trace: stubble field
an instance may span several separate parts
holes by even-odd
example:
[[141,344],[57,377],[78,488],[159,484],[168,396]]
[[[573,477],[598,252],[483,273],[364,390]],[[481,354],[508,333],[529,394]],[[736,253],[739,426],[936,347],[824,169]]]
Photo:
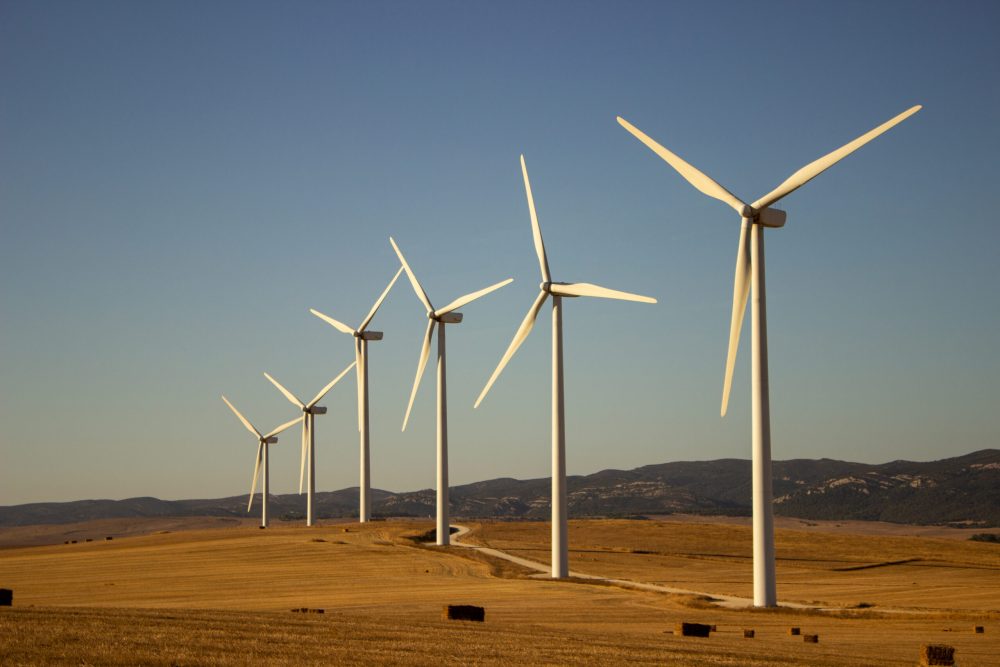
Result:
[[[536,578],[527,570],[459,547],[428,547],[410,539],[433,528],[429,521],[398,521],[364,524],[280,525],[264,530],[245,524],[156,533],[108,540],[95,529],[92,542],[0,549],[0,586],[15,590],[14,607],[0,609],[0,663],[149,664],[522,664],[849,665],[913,665],[924,642],[955,645],[959,665],[1000,665],[1000,546],[952,539],[811,532],[782,529],[777,531],[779,599],[820,605],[828,610],[737,610],[717,608],[702,597],[649,592],[576,580],[557,582]],[[571,569],[588,574],[675,586],[712,594],[751,595],[750,532],[746,526],[684,522],[595,520],[570,522]],[[468,523],[472,532],[463,539],[543,562],[548,560],[547,523]],[[444,604],[476,604],[487,608],[485,624],[441,620]],[[670,631],[681,620],[714,624],[718,630],[706,639],[674,636]],[[820,635],[818,645],[787,634],[792,625]],[[291,613],[301,607],[324,609],[324,614]],[[756,630],[755,639],[743,639],[744,627]],[[973,634],[973,625],[985,626],[984,634]]]

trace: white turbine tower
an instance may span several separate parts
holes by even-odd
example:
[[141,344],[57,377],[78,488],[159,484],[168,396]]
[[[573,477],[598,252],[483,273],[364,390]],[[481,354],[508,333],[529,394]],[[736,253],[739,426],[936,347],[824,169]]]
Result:
[[564,410],[562,335],[562,297],[590,296],[649,303],[657,303],[653,298],[614,290],[587,283],[561,283],[552,281],[532,195],[527,169],[522,154],[521,164],[532,228],[534,243],[540,266],[542,278],[539,294],[531,306],[504,355],[476,401],[475,406],[480,404],[504,368],[531,331],[538,314],[547,297],[552,296],[552,461],[551,578],[565,578],[568,574],[568,562]]
[[309,470],[307,480],[307,526],[312,526],[314,522],[315,464],[315,449],[314,416],[326,414],[327,408],[316,405],[340,379],[355,366],[357,362],[352,362],[349,366],[324,387],[310,402],[304,403],[266,372],[265,376],[292,404],[300,408],[303,413],[302,444],[300,462],[300,478],[299,493],[302,493],[302,480],[307,460]]
[[279,426],[264,436],[253,426],[251,422],[242,415],[223,394],[222,399],[243,424],[258,440],[258,447],[247,511],[249,512],[252,506],[252,502],[257,486],[257,480],[261,467],[263,467],[262,484],[262,516],[261,525],[266,528],[268,524],[267,504],[269,492],[269,445],[278,442],[277,434],[278,434],[302,420],[302,416]]
[[358,328],[354,329],[314,309],[309,311],[343,333],[354,336],[355,341],[357,386],[358,392],[358,425],[360,437],[359,522],[366,522],[370,520],[371,511],[370,490],[370,451],[369,428],[368,373],[367,345],[369,341],[383,340],[383,332],[366,330],[370,323],[400,275],[404,270],[400,267]]
[[912,107],[842,147],[801,168],[768,194],[748,205],[709,177],[668,150],[622,118],[617,119],[622,126],[663,159],[698,190],[731,206],[742,218],[736,264],[730,333],[720,414],[726,414],[737,350],[749,292],[752,288],[751,312],[752,326],[752,453],[754,606],[771,607],[777,604],[774,555],[768,372],[763,227],[783,227],[786,213],[769,207],[854,151],[920,110],[921,105]]
[[395,241],[390,236],[390,241],[406,272],[414,291],[427,310],[428,323],[421,350],[415,379],[402,425],[402,431],[406,428],[416,394],[430,354],[431,342],[435,326],[438,326],[437,367],[437,445],[436,543],[443,546],[450,545],[448,462],[448,444],[445,325],[461,323],[463,315],[456,310],[510,283],[512,278],[458,298],[443,308],[435,310]]

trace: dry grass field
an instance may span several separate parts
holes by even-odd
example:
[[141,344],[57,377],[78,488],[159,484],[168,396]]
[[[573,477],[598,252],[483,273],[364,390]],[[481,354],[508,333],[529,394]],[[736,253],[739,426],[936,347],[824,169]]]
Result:
[[[898,607],[941,610],[1000,611],[1000,546],[993,544],[947,539],[780,529],[775,532],[779,600],[845,608],[864,603],[884,607]],[[602,576],[662,584],[719,594],[752,597],[751,531],[747,526],[659,521],[588,520],[570,522],[571,569]],[[548,523],[485,523],[466,540],[543,562],[549,559]]]
[[[783,600],[817,601],[845,608],[834,612],[720,609],[694,597],[638,591],[579,581],[554,582],[529,576],[517,566],[490,561],[468,549],[424,547],[407,538],[432,528],[430,522],[404,521],[383,523],[277,526],[264,531],[248,525],[157,533],[105,541],[98,529],[92,542],[0,549],[0,586],[15,590],[14,607],[0,609],[0,664],[487,664],[914,665],[923,642],[955,645],[959,665],[1000,665],[1000,546],[951,540],[777,531],[779,597]],[[722,593],[750,595],[749,531],[746,527],[658,521],[583,521],[570,523],[571,567],[582,572]],[[465,539],[542,561],[548,558],[547,523],[468,523],[474,529]],[[486,624],[441,620],[443,604],[475,604],[487,607]],[[679,637],[667,632],[680,620],[715,624],[718,630],[708,639]],[[787,632],[790,625],[820,636],[819,644],[807,644]],[[324,608],[324,615],[292,613],[298,607]],[[755,628],[756,639],[743,639],[742,628]],[[848,609],[861,602],[877,605],[869,609]],[[985,634],[973,634],[972,625],[985,625]]]

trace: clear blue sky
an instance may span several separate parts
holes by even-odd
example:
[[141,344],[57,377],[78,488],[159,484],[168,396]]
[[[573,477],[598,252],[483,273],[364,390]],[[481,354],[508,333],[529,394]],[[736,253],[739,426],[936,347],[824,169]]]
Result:
[[[213,497],[247,492],[255,445],[218,397],[222,392],[264,429],[295,416],[292,408],[261,376],[266,370],[306,398],[353,359],[352,341],[307,313],[311,306],[356,325],[398,265],[387,238],[395,236],[434,301],[441,303],[509,276],[516,282],[465,309],[466,322],[449,330],[453,484],[500,476],[533,477],[549,474],[549,322],[545,316],[479,410],[471,406],[533,298],[539,281],[518,162],[525,153],[555,279],[592,282],[657,296],[658,306],[578,299],[566,307],[568,470],[575,474],[682,459],[749,458],[749,347],[744,336],[729,416],[718,416],[738,226],[732,210],[696,191],[614,122],[620,114],[750,201],[803,165],[916,103],[926,108],[783,201],[789,224],[767,236],[773,450],[775,458],[828,457],[867,461],[940,458],[998,445],[998,224],[995,212],[1000,146],[1000,5],[994,2],[570,2],[520,3],[8,2],[0,13],[0,504],[101,497]],[[426,320],[408,284],[400,282],[376,320],[386,339],[371,346],[373,485],[392,490],[428,489],[434,481],[433,380],[427,374],[407,433],[399,429]],[[318,487],[324,491],[358,484],[354,386],[347,381],[324,401],[331,413],[318,419]],[[273,450],[275,492],[297,488],[298,442],[293,432]]]

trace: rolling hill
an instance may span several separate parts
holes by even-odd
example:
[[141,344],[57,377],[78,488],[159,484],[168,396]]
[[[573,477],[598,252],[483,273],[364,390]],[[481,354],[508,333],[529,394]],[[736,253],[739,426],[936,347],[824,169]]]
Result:
[[[986,449],[958,457],[928,462],[897,461],[881,464],[801,459],[772,462],[776,514],[807,519],[872,520],[918,524],[960,524],[985,527],[1000,526],[1000,450]],[[750,515],[750,460],[723,459],[711,461],[676,462],[645,466],[628,471],[610,470],[568,478],[568,502],[572,517],[616,517],[647,514],[689,513],[719,515]],[[185,516],[246,516],[246,495],[226,498],[169,501],[146,497],[117,500],[88,500],[58,503],[37,503],[0,507],[0,526],[65,523],[107,518]],[[502,478],[451,487],[452,514],[470,518],[548,519],[550,479],[522,480]],[[373,509],[376,516],[433,516],[435,493],[430,489],[398,493],[372,489]],[[316,494],[318,518],[356,517],[357,487]],[[292,521],[304,517],[305,496],[291,494],[271,496],[271,516]]]

